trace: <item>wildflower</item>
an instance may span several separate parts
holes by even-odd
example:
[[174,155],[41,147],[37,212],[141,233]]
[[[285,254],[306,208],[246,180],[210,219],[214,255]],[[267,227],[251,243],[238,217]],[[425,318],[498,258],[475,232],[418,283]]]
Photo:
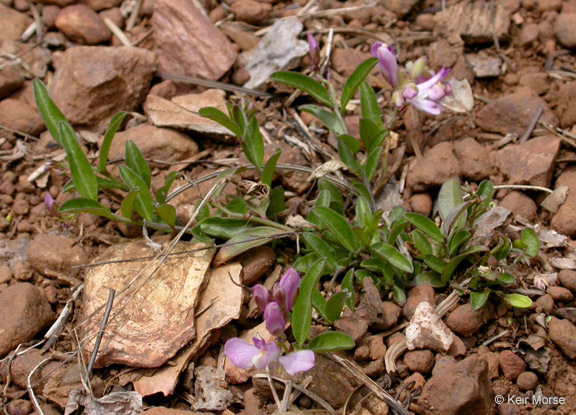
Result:
[[265,319],[267,329],[269,332],[277,337],[282,337],[284,334],[286,324],[285,322],[285,318],[279,305],[275,302],[270,302],[266,307],[264,314],[264,321]]
[[52,216],[58,216],[54,209],[55,204],[55,200],[54,199],[49,192],[46,192],[45,196],[44,197],[44,202],[46,207]]
[[257,305],[263,313],[270,302],[276,302],[282,311],[283,315],[287,318],[287,314],[293,307],[299,292],[300,278],[299,273],[290,267],[285,273],[277,284],[272,289],[271,293],[267,288],[260,284],[255,285],[252,290],[253,296]]
[[320,49],[318,44],[316,40],[313,35],[309,33],[308,35],[307,33],[307,39],[309,46],[309,54],[311,61],[312,65],[312,69],[317,70],[320,63]]
[[449,69],[443,68],[436,74],[432,74],[432,77],[420,83],[411,83],[407,84],[402,93],[407,103],[413,105],[415,108],[433,115],[439,115],[443,108],[438,102],[441,99],[451,91],[443,81],[449,73]]
[[391,86],[395,88],[399,83],[399,71],[396,56],[391,46],[385,44],[381,42],[376,42],[370,49],[372,55],[379,59],[378,67],[387,79]]
[[315,362],[315,356],[313,351],[305,350],[294,352],[281,357],[281,349],[276,343],[272,342],[268,343],[262,339],[254,336],[252,345],[239,338],[233,338],[227,341],[225,348],[225,354],[231,360],[233,364],[242,369],[248,369],[253,366],[260,370],[267,368],[276,364],[283,366],[287,373],[291,376],[299,372],[307,371],[313,367]]

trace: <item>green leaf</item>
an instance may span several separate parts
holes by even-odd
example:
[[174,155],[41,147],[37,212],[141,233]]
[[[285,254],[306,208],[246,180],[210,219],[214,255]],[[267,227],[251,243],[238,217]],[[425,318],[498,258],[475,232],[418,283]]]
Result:
[[128,193],[122,202],[120,208],[121,213],[123,217],[128,219],[132,219],[132,212],[134,204],[135,201],[138,194],[138,191],[133,191]]
[[529,308],[532,304],[532,300],[528,297],[524,295],[520,294],[513,293],[509,294],[508,294],[504,297],[507,302],[512,306],[516,308]]
[[152,222],[154,211],[154,203],[145,183],[142,178],[129,167],[125,165],[119,165],[119,173],[122,179],[132,191],[138,190],[134,206],[137,213],[148,222]]
[[436,288],[440,288],[445,286],[446,284],[441,280],[440,276],[437,272],[431,271],[426,271],[428,272],[423,272],[417,275],[413,281],[412,285],[417,286],[430,286]]
[[432,255],[426,255],[423,260],[425,264],[433,270],[441,274],[446,264],[445,263],[442,259]]
[[213,262],[214,266],[219,266],[225,263],[232,258],[243,253],[252,248],[266,244],[272,239],[277,238],[286,234],[286,232],[277,228],[262,226],[247,229],[233,236],[218,252],[214,258]]
[[325,207],[316,207],[312,210],[319,218],[336,237],[339,243],[349,251],[354,252],[359,249],[359,242],[346,219],[341,215],[329,208]]
[[355,301],[354,278],[354,270],[352,267],[346,274],[342,281],[341,285],[341,289],[349,294],[346,300],[346,304],[348,308],[352,311],[354,311],[355,305]]
[[393,296],[396,302],[398,302],[400,304],[404,304],[406,301],[406,295],[404,291],[400,288],[398,286],[394,285],[392,289],[393,289]]
[[449,213],[457,206],[463,202],[463,198],[459,180],[458,178],[451,178],[444,183],[439,191],[438,200],[439,212],[442,220],[445,220]]
[[67,122],[65,117],[51,99],[43,82],[36,78],[33,82],[33,90],[35,102],[38,110],[45,123],[48,130],[56,142],[62,145],[60,137],[59,124],[62,122]]
[[107,165],[108,157],[112,141],[117,131],[128,113],[120,112],[113,117],[110,122],[106,131],[102,144],[100,148],[99,157],[98,171],[104,174],[107,170]]
[[172,228],[176,225],[176,209],[171,205],[167,204],[163,204],[156,207],[155,211],[162,220]]
[[390,230],[389,234],[387,238],[387,243],[391,245],[395,244],[398,237],[404,230],[408,227],[409,223],[408,221],[401,219],[403,220],[394,221]]
[[224,113],[218,109],[214,107],[206,107],[199,110],[199,115],[206,118],[210,119],[218,123],[229,130],[238,138],[242,138],[242,130],[237,123],[236,123],[229,117]]
[[282,212],[286,210],[284,190],[282,186],[277,186],[270,191],[269,198],[270,203],[266,213],[268,217],[272,218],[276,218]]
[[497,282],[503,285],[509,285],[515,282],[515,278],[512,274],[508,273],[500,273],[497,278]]
[[308,232],[303,233],[303,238],[305,241],[307,246],[311,248],[318,256],[327,259],[327,264],[330,268],[332,272],[335,270],[337,266],[336,260],[333,254],[334,248],[332,247],[326,242],[315,234]]
[[525,245],[524,251],[528,257],[534,258],[538,253],[540,249],[540,241],[535,231],[528,228],[524,228],[521,233],[521,240]]
[[80,212],[93,214],[94,215],[104,217],[113,220],[119,219],[107,208],[102,205],[96,201],[90,199],[82,198],[75,198],[65,202],[59,207],[58,212],[62,214],[71,213],[80,213]]
[[341,160],[350,170],[350,171],[354,173],[358,176],[360,176],[361,168],[360,162],[355,158],[354,154],[346,144],[343,140],[338,140],[338,153]]
[[471,292],[470,295],[471,303],[474,310],[478,310],[483,307],[483,306],[486,302],[489,296],[490,292],[490,290],[483,290],[485,291],[477,292]]
[[276,149],[275,153],[269,158],[264,167],[262,173],[261,179],[262,183],[270,187],[271,188],[277,163],[281,155],[281,149]]
[[311,299],[313,308],[317,311],[321,318],[327,322],[329,321],[328,317],[326,315],[326,306],[327,302],[319,290],[315,287],[313,290]]
[[68,122],[60,122],[58,125],[59,135],[61,143],[64,147],[66,152],[70,170],[71,178],[78,193],[85,198],[97,201],[98,197],[98,182],[93,170],[87,158],[77,141],[73,130]]
[[474,255],[481,252],[485,252],[489,250],[487,247],[481,246],[474,246],[469,248],[461,254],[454,257],[445,265],[442,271],[442,281],[447,282],[453,274],[456,269],[461,262],[465,259]]
[[311,299],[313,290],[317,286],[327,260],[322,258],[317,260],[309,269],[304,276],[301,281],[299,294],[294,306],[292,314],[292,329],[294,337],[299,345],[303,345],[309,335],[311,325],[312,309]]
[[229,239],[245,230],[251,228],[245,220],[232,218],[210,217],[202,220],[199,224],[201,231],[211,236]]
[[327,301],[326,306],[326,316],[328,320],[331,324],[340,317],[342,311],[347,299],[348,295],[346,292],[340,292],[331,296],[331,298]]
[[464,228],[468,217],[468,207],[474,202],[471,200],[461,203],[451,210],[443,221],[441,227],[444,235],[448,236],[452,233],[453,229],[460,229]]
[[126,190],[126,188],[125,184],[118,180],[114,178],[110,177],[97,177],[98,188],[101,190],[104,189],[119,189]]
[[348,78],[345,83],[342,90],[340,106],[340,110],[341,114],[344,114],[346,107],[348,103],[353,97],[360,86],[376,65],[378,62],[378,58],[369,58],[358,66]]
[[308,93],[312,97],[317,101],[331,108],[333,104],[327,89],[322,84],[308,76],[294,72],[275,72],[270,77],[271,81],[276,81]]
[[242,149],[248,159],[256,168],[259,173],[261,171],[264,155],[264,144],[256,117],[252,116],[250,120],[249,124],[244,133],[242,143]]
[[361,108],[361,114],[362,118],[370,121],[376,126],[380,129],[382,129],[382,116],[380,108],[378,103],[376,94],[368,82],[364,81],[360,86]]
[[373,217],[369,201],[365,197],[360,197],[357,201],[356,208],[356,216],[359,224],[364,228],[370,227]]
[[329,331],[320,334],[316,337],[308,344],[307,349],[312,350],[317,353],[332,352],[351,349],[355,346],[354,340],[349,335],[339,332]]
[[376,148],[381,146],[388,132],[382,128],[381,124],[376,124],[371,121],[367,119],[361,118],[359,122],[360,138],[365,147],[365,148],[368,153],[372,151]]
[[415,229],[412,234],[414,243],[415,246],[422,255],[431,255],[433,252],[432,247],[428,240],[424,234],[424,233],[417,229]]
[[174,182],[179,175],[179,171],[176,171],[169,173],[166,178],[162,187],[156,191],[156,201],[160,204],[162,204],[166,202],[166,198],[171,187]]
[[414,269],[412,263],[405,257],[395,248],[391,245],[386,243],[379,243],[371,246],[371,250],[376,254],[387,261],[395,267],[405,272],[412,273]]
[[384,147],[377,147],[368,153],[364,166],[364,171],[368,181],[371,181],[377,171],[380,159]]
[[410,222],[413,226],[422,231],[431,238],[438,243],[442,243],[444,239],[442,232],[440,230],[432,220],[420,214],[414,213],[405,213],[404,218]]
[[318,256],[314,253],[310,253],[308,254],[300,257],[295,261],[293,266],[295,270],[299,272],[299,273],[303,273],[307,272],[314,262],[318,260]]
[[361,143],[355,138],[351,136],[346,134],[343,134],[338,137],[338,141],[341,142],[346,145],[350,151],[354,156],[357,154],[361,147]]
[[324,125],[324,126],[337,135],[346,134],[346,128],[338,117],[333,113],[323,108],[319,107],[315,105],[302,105],[298,108],[302,111],[313,115],[319,119]]
[[485,205],[487,206],[487,204],[491,202],[493,196],[494,190],[494,186],[492,182],[488,180],[485,180],[480,183],[476,192],[476,193],[480,198],[484,200]]
[[131,140],[127,140],[125,144],[125,154],[126,162],[127,166],[131,168],[134,172],[140,176],[145,184],[147,189],[149,190],[151,185],[151,173],[148,164],[144,158],[142,154],[138,148]]
[[356,180],[351,183],[352,188],[353,188],[356,195],[370,199],[370,190],[361,182]]
[[450,239],[449,244],[449,248],[450,256],[454,256],[458,250],[465,242],[469,240],[471,236],[470,232],[464,230],[460,230],[455,233]]

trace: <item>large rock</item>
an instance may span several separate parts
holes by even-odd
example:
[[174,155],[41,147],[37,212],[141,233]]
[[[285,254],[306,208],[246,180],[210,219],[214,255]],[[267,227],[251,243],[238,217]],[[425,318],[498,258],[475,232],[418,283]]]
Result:
[[158,0],[155,5],[152,23],[159,61],[159,67],[160,71],[183,76],[199,77],[211,80],[217,80],[229,70],[236,60],[237,54],[228,40],[194,5],[190,0]]
[[0,124],[4,125],[15,130],[20,131],[35,136],[45,130],[44,123],[37,110],[22,100],[8,98],[0,102]]
[[38,234],[31,242],[27,250],[27,254],[30,265],[39,272],[44,275],[53,275],[55,272],[70,273],[73,266],[77,265],[86,264],[89,260],[87,253],[80,246],[76,244],[74,239],[62,236],[49,234]]
[[488,153],[485,147],[472,138],[466,138],[454,142],[454,153],[460,164],[460,165],[466,167],[462,169],[462,175],[467,178],[473,181],[480,181],[488,178],[492,172],[492,167],[489,161]]
[[567,48],[576,48],[576,13],[561,13],[555,20],[554,28],[554,32],[556,37],[561,45]]
[[20,38],[23,33],[33,21],[30,17],[13,9],[0,4],[0,40],[9,39],[15,40]]
[[509,95],[503,96],[493,101],[478,112],[475,121],[478,126],[484,130],[503,134],[514,133],[520,136],[525,132],[534,118],[539,108],[542,107],[543,111],[540,121],[553,125],[557,125],[557,118],[547,105],[546,101],[534,94],[526,92],[519,92]]
[[426,190],[431,187],[440,186],[446,181],[451,178],[459,175],[461,170],[458,160],[454,154],[454,145],[450,142],[442,142],[431,149],[425,152],[423,159],[417,161],[407,176],[407,185],[415,191],[419,192]]
[[24,83],[25,78],[22,70],[17,64],[12,66],[7,66],[0,70],[0,99],[4,98],[20,88]]
[[155,69],[155,57],[153,53],[140,48],[126,47],[103,48],[82,46],[67,49],[58,60],[55,75],[49,87],[51,97],[70,122],[75,125],[105,127],[112,116],[121,111],[133,111],[145,100]]
[[505,196],[499,205],[511,211],[516,215],[524,218],[531,221],[536,218],[537,212],[537,206],[533,199],[527,196],[520,192],[516,191],[512,191],[512,192]]
[[568,186],[569,190],[565,203],[561,205],[557,212],[551,220],[551,224],[554,229],[563,234],[572,237],[576,237],[576,222],[574,219],[576,216],[576,166],[571,166],[566,169],[557,179],[555,187],[564,186]]
[[20,344],[31,340],[39,333],[50,325],[55,320],[55,316],[48,302],[39,289],[28,283],[18,283],[3,290],[0,294],[0,357],[4,356]]
[[569,321],[564,319],[559,319],[555,317],[551,317],[549,324],[549,335],[551,339],[564,353],[567,356],[571,359],[576,359],[576,342],[573,340],[576,339],[576,326]]
[[434,374],[424,387],[419,402],[423,415],[453,415],[486,414],[492,413],[493,401],[492,397],[493,393],[488,374],[488,363],[476,354],[458,363],[445,367],[438,371],[434,370]]
[[560,139],[554,136],[542,136],[530,140],[522,144],[513,144],[491,154],[491,158],[494,165],[498,167],[503,174],[507,175],[509,184],[525,184],[548,187],[550,186],[556,158],[560,149]]
[[124,158],[124,150],[126,141],[132,140],[140,150],[145,158],[167,162],[175,162],[185,160],[190,158],[198,152],[198,145],[190,138],[186,135],[172,129],[162,128],[144,124],[116,134],[111,146],[109,156],[109,160],[116,160]]
[[56,27],[67,37],[74,42],[86,45],[96,45],[110,40],[112,34],[100,16],[92,9],[86,5],[82,4],[76,4],[64,8],[59,13],[55,22]]

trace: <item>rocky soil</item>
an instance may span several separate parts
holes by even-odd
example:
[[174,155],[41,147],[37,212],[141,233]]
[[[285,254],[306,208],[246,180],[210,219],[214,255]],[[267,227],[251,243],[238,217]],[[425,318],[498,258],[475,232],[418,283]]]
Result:
[[[120,110],[131,114],[113,143],[109,160],[122,160],[125,141],[133,140],[152,164],[153,186],[159,187],[169,171],[180,171],[186,178],[198,178],[243,159],[239,147],[222,128],[196,115],[199,108],[213,106],[224,109],[227,100],[248,99],[257,109],[270,154],[278,146],[283,152],[279,162],[316,167],[335,152],[334,143],[310,115],[298,115],[293,104],[283,107],[290,91],[267,84],[269,73],[279,69],[305,70],[310,65],[304,33],[311,33],[330,46],[328,68],[337,91],[376,40],[394,44],[402,63],[427,54],[431,68],[450,67],[452,80],[468,80],[474,93],[474,109],[468,113],[446,111],[436,118],[409,109],[396,131],[398,140],[390,148],[391,182],[400,184],[399,199],[408,210],[431,216],[440,184],[456,175],[472,188],[486,178],[498,185],[519,185],[498,190],[497,202],[514,213],[518,225],[535,225],[542,240],[542,254],[516,276],[535,302],[530,310],[513,310],[495,302],[476,312],[464,298],[448,312],[442,323],[455,340],[448,351],[429,343],[425,348],[407,351],[396,362],[397,372],[386,373],[385,351],[404,338],[402,330],[415,313],[446,298],[446,293],[427,287],[414,287],[402,306],[364,286],[356,312],[346,312],[333,326],[355,338],[357,348],[344,354],[413,413],[432,415],[481,414],[576,414],[576,242],[576,0],[445,1],[435,0],[326,1],[240,0],[0,0],[0,368],[3,412],[12,415],[38,414],[33,399],[45,414],[60,414],[82,386],[81,380],[89,354],[76,353],[86,346],[83,294],[76,291],[88,271],[84,266],[107,251],[141,236],[141,230],[85,214],[65,223],[53,217],[42,202],[47,192],[60,204],[73,196],[61,191],[68,179],[61,165],[64,153],[52,139],[36,109],[30,82],[37,77],[45,82],[52,97],[79,134],[82,148],[95,160],[109,121]],[[149,415],[204,413],[261,415],[275,411],[269,388],[262,379],[223,363],[223,341],[257,324],[248,292],[237,291],[238,311],[209,324],[196,319],[196,334],[181,338],[194,345],[184,354],[164,356],[160,368],[137,369],[144,358],[125,357],[97,364],[90,384],[95,397],[125,392],[105,409],[109,413],[140,413],[122,400],[135,390],[144,396],[143,406]],[[358,379],[329,359],[320,358],[315,368],[297,380],[341,414],[386,414],[393,410],[361,386]],[[277,278],[283,264],[291,261],[290,255],[263,246],[242,256],[242,282],[247,285]],[[314,194],[305,174],[285,171],[278,179],[292,197],[286,204],[292,213],[305,212]],[[211,185],[205,182],[173,199],[180,218],[186,218]],[[76,305],[60,335],[39,345],[54,321],[71,305]],[[554,207],[541,207],[547,190],[564,186],[567,196]],[[313,398],[299,394],[294,403],[300,409],[320,408]],[[357,104],[344,118],[350,131],[359,131]],[[121,207],[112,193],[99,201],[114,211]],[[385,80],[375,72],[369,79],[375,88],[385,87]],[[287,36],[266,49],[274,30]],[[534,288],[535,278],[546,279],[547,289]],[[167,237],[157,234],[152,239],[165,243]],[[97,332],[101,317],[93,321]]]

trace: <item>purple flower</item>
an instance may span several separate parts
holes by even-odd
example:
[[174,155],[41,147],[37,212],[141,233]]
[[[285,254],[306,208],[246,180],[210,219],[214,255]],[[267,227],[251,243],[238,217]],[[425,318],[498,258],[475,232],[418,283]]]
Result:
[[277,337],[282,337],[284,333],[286,324],[284,315],[279,305],[275,302],[270,302],[266,307],[264,314],[264,319],[266,323],[267,330],[272,334]]
[[376,42],[370,49],[372,55],[379,59],[378,67],[387,79],[392,87],[396,87],[399,83],[399,73],[397,59],[392,47],[381,42]]
[[273,288],[273,296],[276,302],[282,306],[284,311],[287,312],[292,309],[299,293],[300,277],[297,271],[290,267],[285,273],[277,285]]
[[261,284],[256,284],[252,289],[252,293],[255,301],[259,309],[263,312],[265,311],[266,307],[271,300],[271,296],[269,290]]
[[318,44],[316,40],[313,35],[309,33],[308,35],[307,33],[307,39],[309,46],[309,54],[312,64],[313,68],[317,68],[320,62],[320,49]]
[[44,201],[45,205],[52,216],[58,216],[55,211],[54,208],[55,204],[55,200],[54,199],[49,192],[46,192],[45,196],[44,197]]
[[406,100],[406,102],[414,106],[415,108],[433,115],[439,115],[443,108],[437,101],[443,98],[450,90],[443,81],[449,73],[449,69],[443,68],[436,74],[432,74],[432,77],[418,84],[410,83],[404,88],[403,95]]
[[314,365],[315,361],[315,357],[314,352],[307,350],[294,352],[284,356],[280,356],[281,350],[277,344],[272,342],[268,343],[257,337],[253,337],[254,346],[238,338],[233,338],[227,341],[225,347],[225,354],[231,360],[233,364],[242,369],[248,369],[253,366],[260,370],[272,365],[276,362],[283,366],[287,373],[291,375],[311,369]]

